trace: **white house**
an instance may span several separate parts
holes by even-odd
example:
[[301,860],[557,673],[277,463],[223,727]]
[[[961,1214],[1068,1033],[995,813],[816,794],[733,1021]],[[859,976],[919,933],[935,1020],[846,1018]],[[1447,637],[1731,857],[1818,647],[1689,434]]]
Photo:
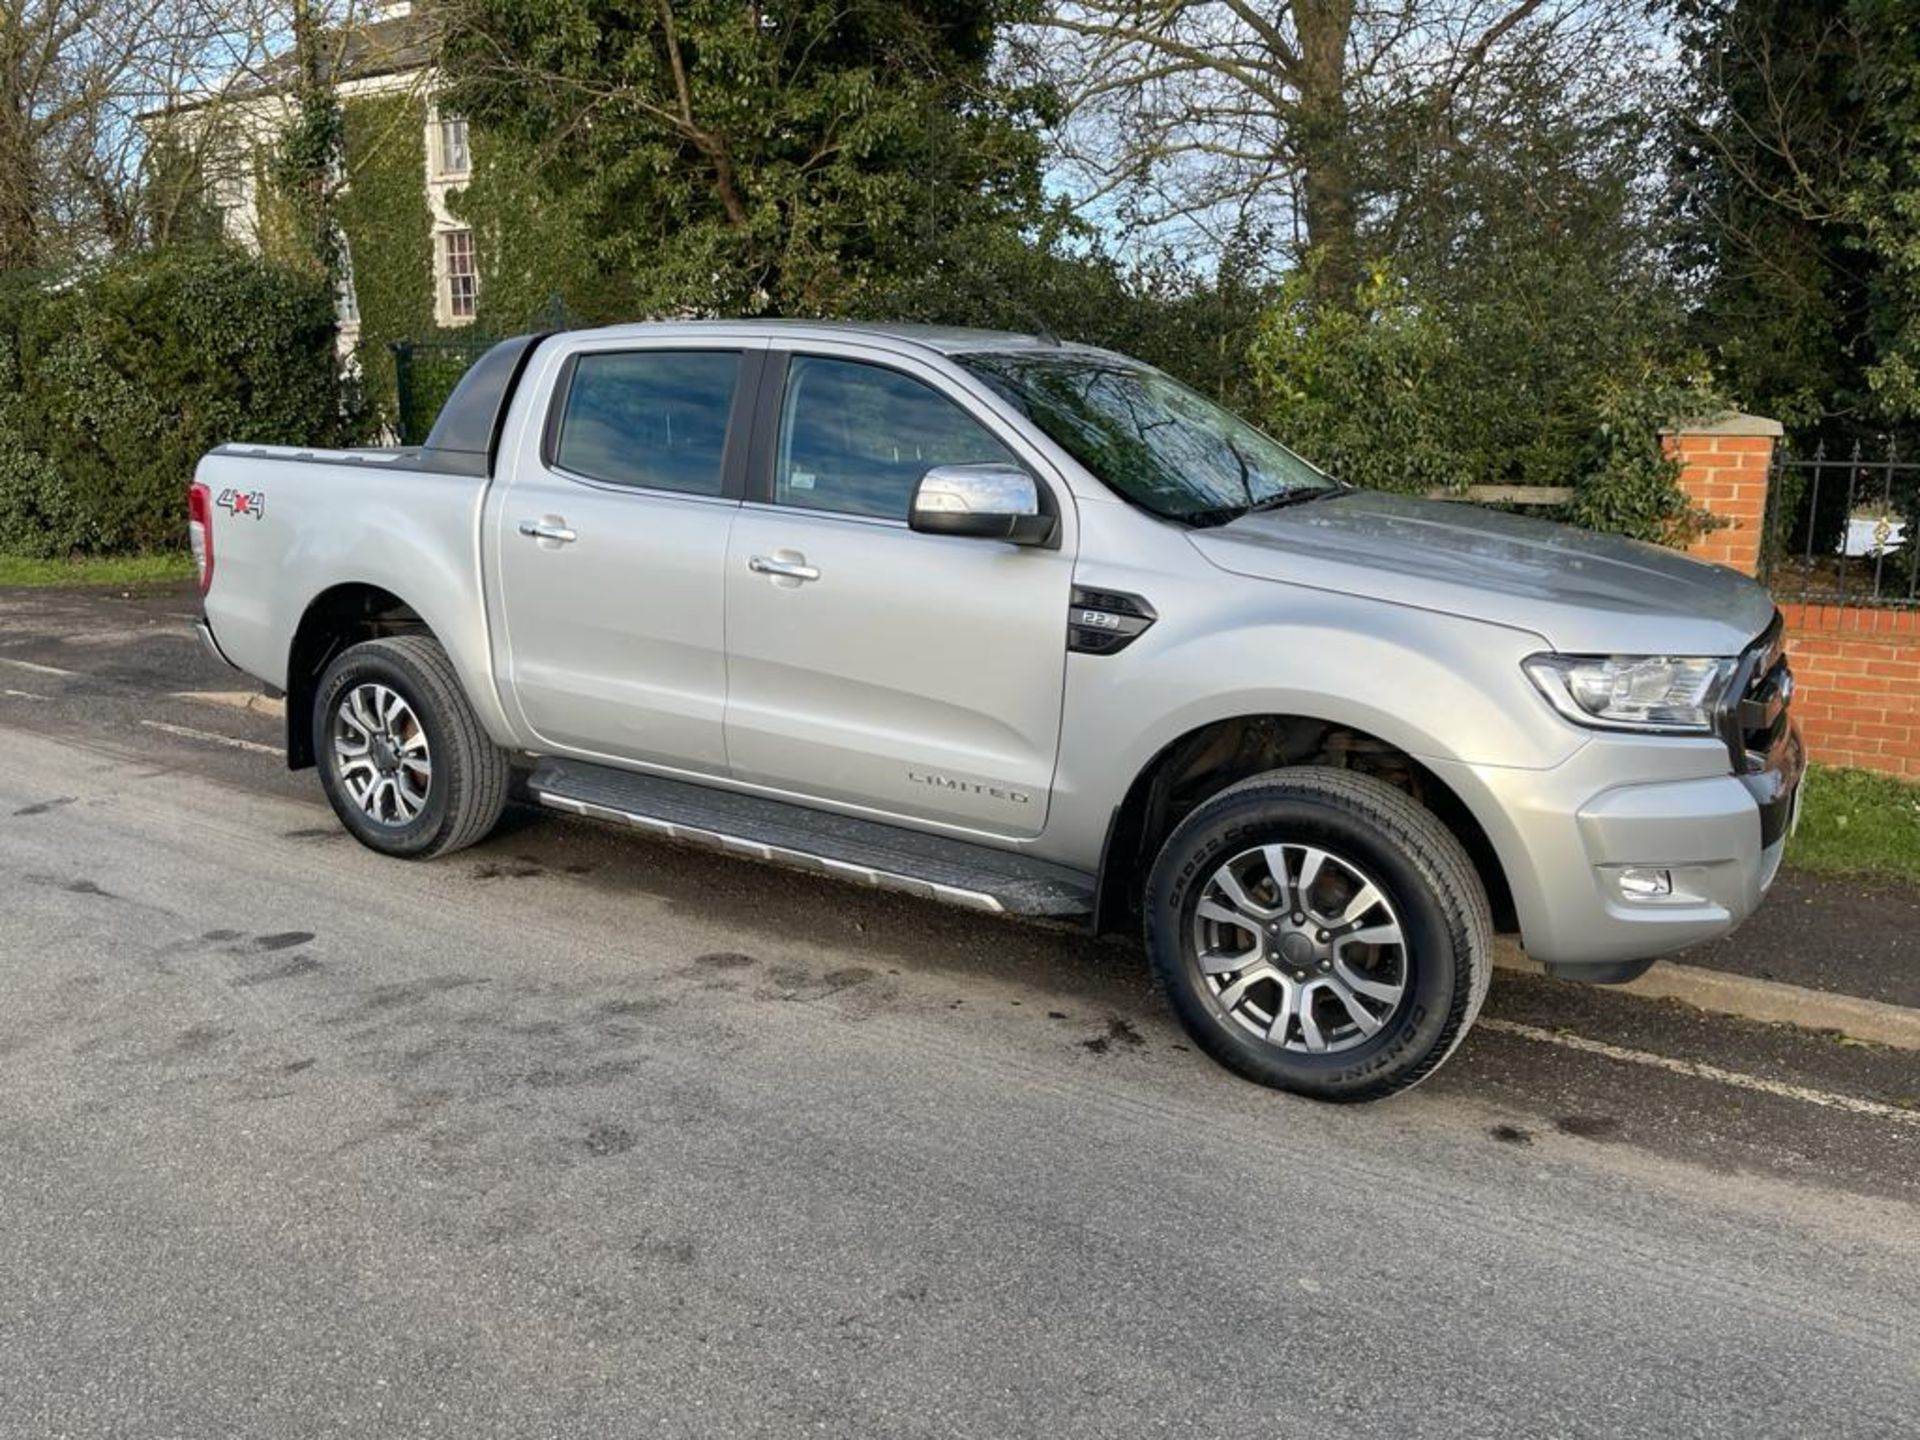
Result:
[[[448,195],[471,178],[471,151],[466,121],[434,103],[433,35],[428,21],[407,2],[377,5],[368,18],[326,33],[323,62],[343,103],[359,97],[402,95],[421,98],[425,108],[421,177],[432,233],[435,320],[441,327],[469,325],[475,318],[480,280],[472,231],[448,209]],[[294,60],[283,51],[250,75],[240,77],[215,96],[202,96],[149,113],[141,118],[150,133],[164,123],[195,144],[225,231],[238,243],[256,251],[261,247],[260,156],[269,153],[293,116]],[[350,352],[359,340],[360,318],[350,243],[345,243],[339,301],[341,352]]]

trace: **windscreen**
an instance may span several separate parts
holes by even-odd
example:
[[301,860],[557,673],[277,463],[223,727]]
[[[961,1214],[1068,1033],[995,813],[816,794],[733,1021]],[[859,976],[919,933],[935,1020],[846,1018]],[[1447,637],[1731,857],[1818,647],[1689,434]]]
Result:
[[1161,517],[1199,524],[1220,524],[1253,508],[1339,489],[1337,483],[1302,458],[1196,392],[1152,368],[1114,356],[1065,349],[1061,351],[987,351],[954,356],[955,360],[1006,398],[1098,478],[1124,498]]

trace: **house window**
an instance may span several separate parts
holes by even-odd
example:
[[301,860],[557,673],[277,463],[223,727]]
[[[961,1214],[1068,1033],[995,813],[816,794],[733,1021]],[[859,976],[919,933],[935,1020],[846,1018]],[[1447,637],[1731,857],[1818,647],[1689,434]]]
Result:
[[475,266],[471,230],[460,229],[441,232],[442,271],[445,277],[445,318],[452,323],[470,320],[476,315],[477,291],[477,272]]
[[467,122],[464,117],[442,114],[439,118],[439,143],[440,175],[445,176],[466,175],[470,169],[470,157]]

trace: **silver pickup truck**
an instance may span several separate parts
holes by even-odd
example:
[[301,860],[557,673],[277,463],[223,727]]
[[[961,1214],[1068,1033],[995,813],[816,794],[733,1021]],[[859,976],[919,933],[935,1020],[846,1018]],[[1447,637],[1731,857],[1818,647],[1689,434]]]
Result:
[[1632,979],[1657,955],[1720,936],[1754,910],[1778,868],[1803,766],[1779,621],[1766,591],[1745,577],[1665,551],[1527,519],[1351,489],[1164,374],[1124,356],[1040,337],[895,326],[725,322],[645,325],[512,339],[477,362],[420,448],[336,452],[226,445],[203,458],[189,497],[209,646],[286,698],[288,761],[317,767],[329,803],[354,837],[389,856],[432,857],[486,837],[517,774],[525,796],[554,809],[993,912],[1142,928],[1153,970],[1195,1042],[1241,1076],[1329,1100],[1373,1099],[1417,1083],[1452,1053],[1483,1004],[1496,929],[1512,929],[1553,975],[1607,983]]

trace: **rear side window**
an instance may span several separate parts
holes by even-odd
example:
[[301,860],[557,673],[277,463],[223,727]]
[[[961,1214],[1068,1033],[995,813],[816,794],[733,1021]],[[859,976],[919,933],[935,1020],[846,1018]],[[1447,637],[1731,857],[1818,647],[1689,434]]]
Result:
[[722,460],[740,361],[738,352],[712,351],[591,352],[576,357],[554,448],[554,462],[562,469],[584,477],[613,484],[713,496],[722,493]]
[[987,462],[1018,463],[1008,450],[954,402],[913,377],[875,365],[800,355],[790,362],[776,471],[775,499],[785,505],[877,517],[906,519],[914,486],[929,468],[940,465]]

